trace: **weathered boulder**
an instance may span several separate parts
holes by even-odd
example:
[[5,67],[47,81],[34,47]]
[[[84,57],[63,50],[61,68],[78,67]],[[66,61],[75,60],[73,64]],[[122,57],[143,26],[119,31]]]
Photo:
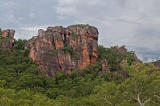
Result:
[[30,58],[38,65],[39,69],[44,70],[46,71],[46,75],[51,76],[53,76],[55,72],[59,71],[63,71],[69,74],[72,70],[78,69],[82,69],[88,66],[97,62],[98,56],[98,43],[97,45],[98,37],[98,29],[95,27],[87,25],[73,25],[66,28],[59,26],[53,27],[49,27],[45,30],[41,29],[38,32],[38,36],[36,36],[31,39],[26,43],[25,48],[30,50]]
[[3,49],[11,49],[13,47],[15,39],[14,41],[14,38],[15,30],[11,29],[5,29],[7,30],[2,30],[0,37],[0,48]]

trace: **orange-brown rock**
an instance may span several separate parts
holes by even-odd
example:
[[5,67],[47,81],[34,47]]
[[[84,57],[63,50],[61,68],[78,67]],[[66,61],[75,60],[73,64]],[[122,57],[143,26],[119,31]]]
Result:
[[110,67],[109,69],[108,61],[105,59],[103,59],[101,63],[102,67],[102,71],[104,71],[108,73],[110,72]]
[[98,37],[98,32],[97,28],[92,26],[86,25],[73,25],[66,28],[62,27],[63,26],[49,27],[45,30],[47,31],[40,29],[38,32],[38,36],[34,37],[27,42],[25,46],[25,48],[30,50],[30,58],[38,65],[39,69],[44,70],[45,70],[47,75],[49,76],[53,76],[55,72],[59,71],[63,71],[69,74],[72,70],[79,69],[77,68],[82,69],[88,66],[97,62],[98,56],[98,43],[97,45]]
[[2,32],[0,36],[0,49],[11,49],[13,47],[14,43],[15,39],[14,41],[14,36],[15,30],[11,29],[5,29],[7,30],[2,30]]

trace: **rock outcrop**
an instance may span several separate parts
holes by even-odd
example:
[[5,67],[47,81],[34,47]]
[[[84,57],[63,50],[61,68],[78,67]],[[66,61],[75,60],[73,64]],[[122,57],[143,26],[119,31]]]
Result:
[[73,70],[78,69],[82,69],[88,66],[97,62],[98,56],[98,43],[97,45],[98,37],[98,32],[97,28],[92,26],[86,25],[73,25],[66,28],[59,26],[53,27],[49,27],[45,30],[41,29],[38,32],[38,36],[35,36],[26,43],[25,48],[30,50],[30,57],[38,66],[40,70],[45,70],[47,76],[52,76],[58,71],[63,71],[67,73],[68,74]]
[[2,30],[1,34],[0,35],[0,48],[3,49],[11,49],[13,47],[15,39],[14,41],[14,38],[15,30],[11,29],[5,29],[7,30]]
[[110,70],[107,59],[103,59],[101,62],[102,67],[101,65],[102,69],[102,71],[104,71],[108,73],[110,72]]
[[160,60],[156,60],[158,61],[151,62],[154,66],[160,69]]

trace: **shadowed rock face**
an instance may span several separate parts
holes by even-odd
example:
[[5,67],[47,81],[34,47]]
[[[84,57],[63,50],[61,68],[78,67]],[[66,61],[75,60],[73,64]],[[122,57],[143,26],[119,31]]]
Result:
[[0,36],[0,48],[3,49],[11,49],[13,47],[14,43],[14,36],[15,30],[11,29],[5,29],[7,30],[2,30],[2,32]]
[[110,72],[110,70],[107,59],[103,59],[101,62],[102,67],[101,65],[102,69],[102,71],[104,71],[108,73]]
[[91,64],[93,64],[97,62],[98,56],[98,43],[97,45],[98,37],[98,29],[92,26],[78,25],[73,25],[66,28],[62,27],[63,26],[49,27],[45,30],[47,31],[40,29],[38,32],[38,36],[36,36],[31,39],[26,43],[25,48],[30,50],[30,58],[38,65],[39,69],[44,70],[45,70],[47,75],[50,76],[54,75],[55,72],[59,71],[63,71],[69,74],[72,70],[77,69],[82,69]]

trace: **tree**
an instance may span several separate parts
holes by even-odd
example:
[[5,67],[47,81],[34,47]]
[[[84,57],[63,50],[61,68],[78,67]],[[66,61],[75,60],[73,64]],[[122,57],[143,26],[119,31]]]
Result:
[[159,106],[160,102],[156,100],[159,99],[160,99],[159,91],[160,85],[157,83],[160,83],[159,76],[160,76],[160,72],[151,64],[140,64],[140,65],[136,67],[134,65],[134,72],[131,74],[130,75],[131,77],[127,79],[127,80],[123,82],[120,88],[121,94],[123,98],[131,103],[136,103],[141,106],[152,104],[153,105],[158,104]]
[[26,74],[22,76],[21,75],[20,80],[19,78],[17,85],[16,83],[16,88],[19,89],[25,89],[29,88],[33,89],[35,87],[39,87],[43,86],[43,80],[41,80],[39,76],[32,74]]
[[107,51],[105,47],[101,45],[99,45],[98,48],[98,57],[99,59],[103,59],[104,57],[103,58],[104,53],[108,52]]
[[0,88],[4,87],[4,86],[6,83],[6,81],[4,80],[0,80]]
[[15,41],[13,49],[24,50],[25,43],[28,41],[24,39],[25,40],[19,39]]
[[91,98],[94,98],[93,101],[96,105],[105,106],[103,105],[108,106],[114,106],[114,105],[116,102],[116,92],[117,88],[115,84],[116,83],[109,82],[107,82],[101,85],[102,86],[97,86],[95,89],[96,95],[92,95]]

